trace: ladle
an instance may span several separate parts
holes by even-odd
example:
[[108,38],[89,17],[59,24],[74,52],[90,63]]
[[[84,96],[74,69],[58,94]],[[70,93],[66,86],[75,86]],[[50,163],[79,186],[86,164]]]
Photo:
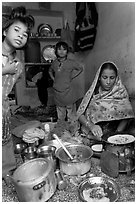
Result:
[[61,141],[56,134],[53,134],[53,136],[60,144],[64,150],[70,158],[72,161],[73,159],[73,157],[72,156],[69,152]]

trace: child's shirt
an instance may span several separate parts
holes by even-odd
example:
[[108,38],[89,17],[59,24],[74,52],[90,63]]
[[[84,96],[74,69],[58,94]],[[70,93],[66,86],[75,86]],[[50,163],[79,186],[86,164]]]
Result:
[[72,80],[82,72],[83,68],[81,64],[80,64],[76,61],[72,59],[66,59],[65,61],[61,62],[56,59],[52,64],[49,70],[49,72],[52,72],[55,78],[54,77],[54,82],[53,86],[55,94],[55,103],[58,105],[66,105],[71,104],[76,101],[75,94],[76,90],[76,86],[75,89],[72,85]]

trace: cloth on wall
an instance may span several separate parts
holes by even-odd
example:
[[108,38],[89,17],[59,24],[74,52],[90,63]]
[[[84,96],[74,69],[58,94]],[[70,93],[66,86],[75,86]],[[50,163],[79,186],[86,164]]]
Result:
[[96,8],[96,6],[94,2],[77,2],[76,5],[76,16],[77,16],[75,24],[75,50],[76,52],[81,50],[82,51],[86,50],[91,49],[93,48],[96,36],[97,29],[96,28],[98,24],[98,14]]

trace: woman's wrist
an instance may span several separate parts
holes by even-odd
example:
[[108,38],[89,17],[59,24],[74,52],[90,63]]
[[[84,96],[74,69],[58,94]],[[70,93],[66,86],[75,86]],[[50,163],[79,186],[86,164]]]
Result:
[[93,126],[94,125],[90,122],[88,121],[87,120],[85,124],[87,128],[91,129]]

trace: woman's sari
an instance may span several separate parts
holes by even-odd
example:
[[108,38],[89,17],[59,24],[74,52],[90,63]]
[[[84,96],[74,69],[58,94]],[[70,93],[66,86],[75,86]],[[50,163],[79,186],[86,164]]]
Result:
[[[87,120],[90,121],[95,124],[113,121],[117,121],[125,119],[134,118],[134,115],[127,91],[121,80],[119,76],[117,76],[115,83],[113,87],[110,91],[102,91],[104,92],[98,91],[97,95],[96,93],[95,95],[95,90],[98,83],[98,81],[100,74],[101,68],[104,63],[100,66],[100,67],[96,74],[95,78],[91,86],[85,95],[79,107],[77,112],[77,116],[78,118],[83,114],[85,115]],[[116,65],[113,62],[114,66],[118,69]],[[107,61],[108,63],[112,63],[112,62]]]

